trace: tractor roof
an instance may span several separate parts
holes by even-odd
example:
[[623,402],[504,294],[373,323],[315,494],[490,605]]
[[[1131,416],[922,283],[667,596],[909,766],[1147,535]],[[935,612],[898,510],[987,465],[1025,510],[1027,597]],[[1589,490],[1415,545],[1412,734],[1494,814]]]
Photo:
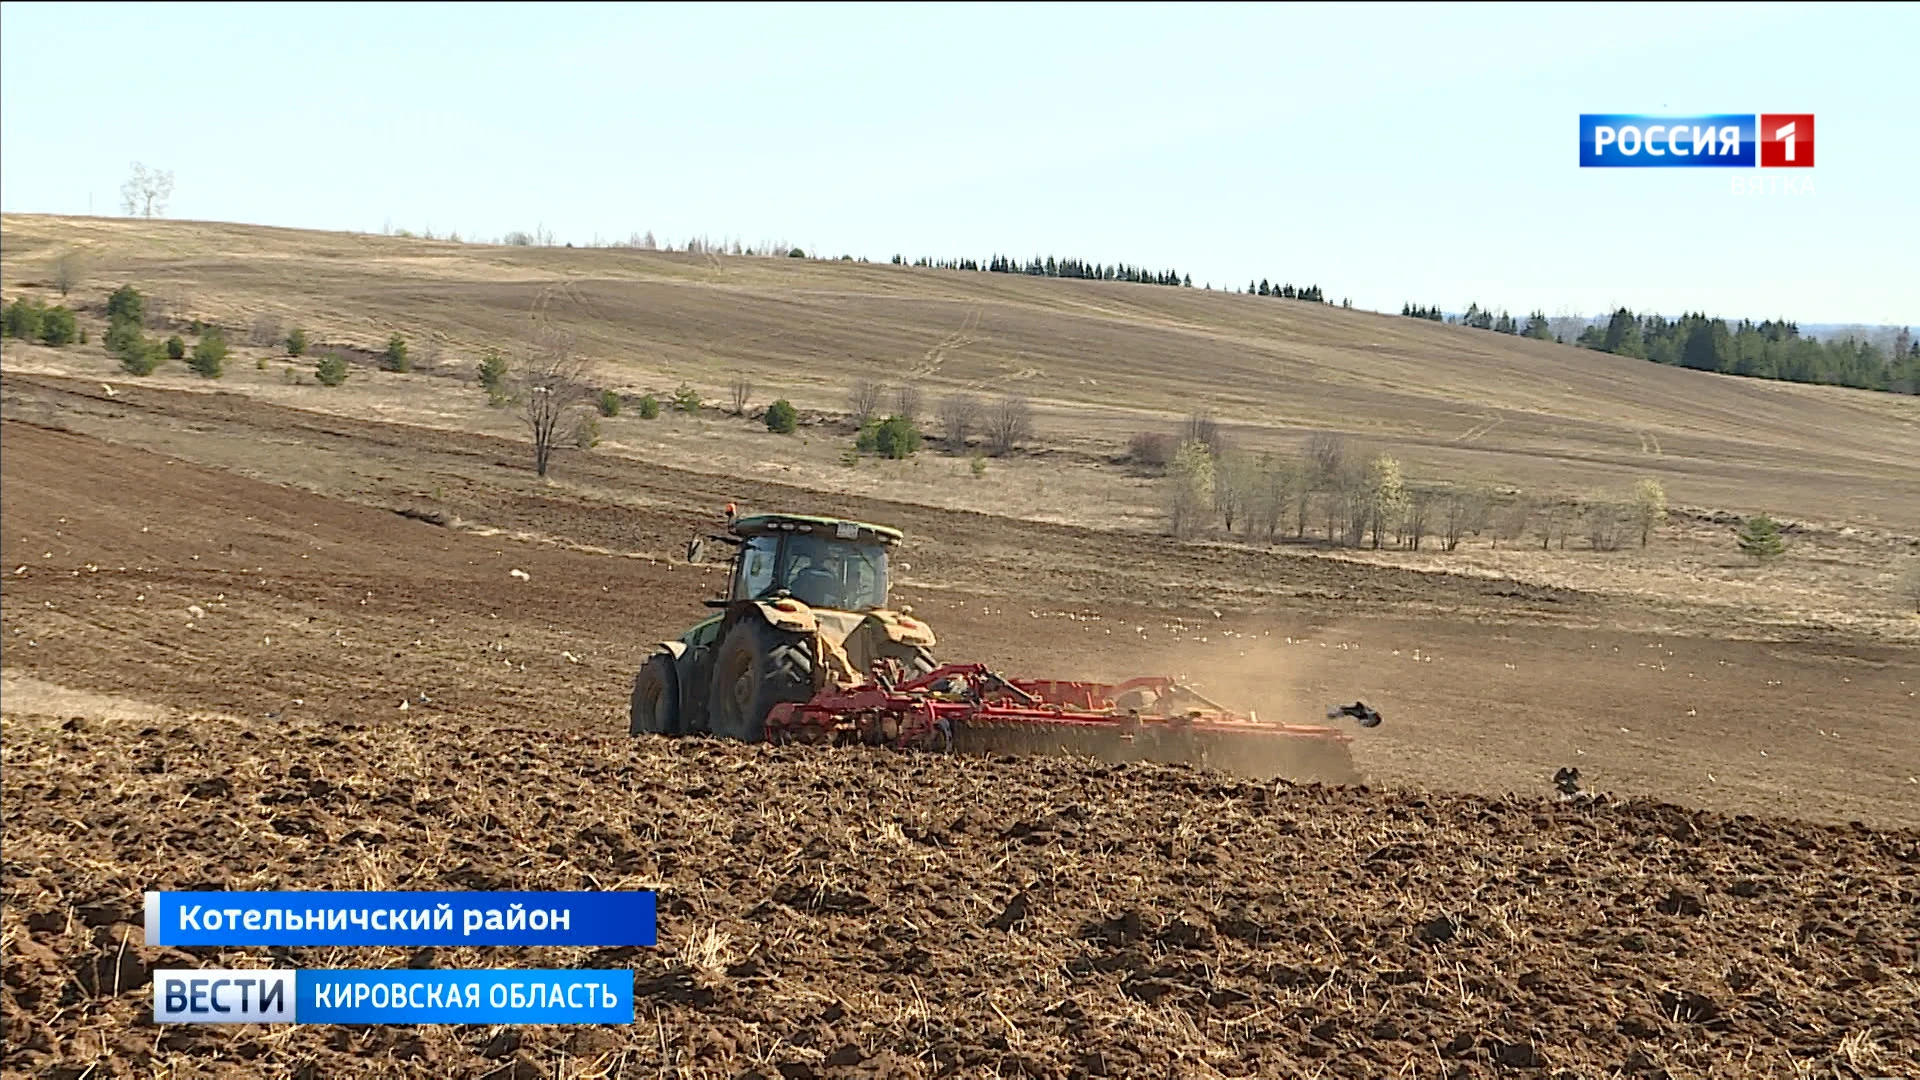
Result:
[[[858,542],[894,544],[903,541],[903,533],[895,528],[844,519],[792,514],[757,514],[734,519],[729,530],[739,536],[752,536],[778,531],[811,532],[818,531],[840,539]],[[843,535],[848,528],[855,532],[852,536]]]

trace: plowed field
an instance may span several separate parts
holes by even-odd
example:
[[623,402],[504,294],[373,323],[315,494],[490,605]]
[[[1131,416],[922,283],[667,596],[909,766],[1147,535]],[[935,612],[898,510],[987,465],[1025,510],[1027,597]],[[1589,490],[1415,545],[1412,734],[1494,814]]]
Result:
[[[567,455],[559,484],[534,484],[511,443],[321,416],[231,398],[8,376],[4,447],[4,986],[7,1073],[28,1075],[999,1076],[1906,1076],[1920,1052],[1920,812],[1911,648],[1830,634],[1768,635],[1696,612],[1560,590],[1117,534],[703,478],[600,455]],[[1356,736],[1371,788],[1323,789],[1168,767],[1063,760],[957,759],[627,738],[625,687],[646,643],[684,628],[717,579],[670,554],[728,498],[756,508],[819,508],[901,523],[910,535],[902,595],[942,632],[941,653],[1039,676],[1184,670],[1234,702],[1290,718],[1359,696],[1384,708],[1387,726]],[[641,951],[179,953],[139,943],[139,892],[188,888],[660,888],[662,947]],[[633,1029],[189,1029],[148,1024],[149,969],[186,964],[632,966],[640,1013]],[[1570,763],[1613,797],[1589,805],[1549,802],[1547,776]]]

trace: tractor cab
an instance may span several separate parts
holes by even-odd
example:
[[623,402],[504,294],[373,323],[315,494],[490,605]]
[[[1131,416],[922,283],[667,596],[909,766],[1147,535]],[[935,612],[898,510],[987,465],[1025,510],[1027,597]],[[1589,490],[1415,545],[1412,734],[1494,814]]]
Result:
[[729,602],[793,599],[814,609],[863,612],[886,609],[889,589],[888,553],[903,537],[898,530],[851,521],[792,515],[757,515],[733,520],[728,529],[738,542],[729,589]]

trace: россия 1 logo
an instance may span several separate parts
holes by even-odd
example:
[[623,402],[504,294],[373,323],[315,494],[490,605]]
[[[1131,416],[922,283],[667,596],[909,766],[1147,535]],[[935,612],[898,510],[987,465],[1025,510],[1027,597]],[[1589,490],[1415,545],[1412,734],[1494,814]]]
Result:
[[1580,114],[1580,167],[1677,168],[1723,167],[1810,168],[1814,165],[1814,115],[1808,114],[1722,114],[1684,117],[1664,117],[1635,114]]

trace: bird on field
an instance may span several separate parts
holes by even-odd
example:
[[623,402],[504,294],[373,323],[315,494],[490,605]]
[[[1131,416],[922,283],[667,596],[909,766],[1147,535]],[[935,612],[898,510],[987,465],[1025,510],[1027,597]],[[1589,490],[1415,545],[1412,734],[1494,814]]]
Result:
[[1595,797],[1579,788],[1580,773],[1578,767],[1562,767],[1554,774],[1553,783],[1558,793],[1558,799],[1563,802],[1578,801],[1590,801]]
[[1360,701],[1347,705],[1334,706],[1327,711],[1328,719],[1336,719],[1342,716],[1353,718],[1361,728],[1376,728],[1383,720],[1383,716],[1375,709]]

